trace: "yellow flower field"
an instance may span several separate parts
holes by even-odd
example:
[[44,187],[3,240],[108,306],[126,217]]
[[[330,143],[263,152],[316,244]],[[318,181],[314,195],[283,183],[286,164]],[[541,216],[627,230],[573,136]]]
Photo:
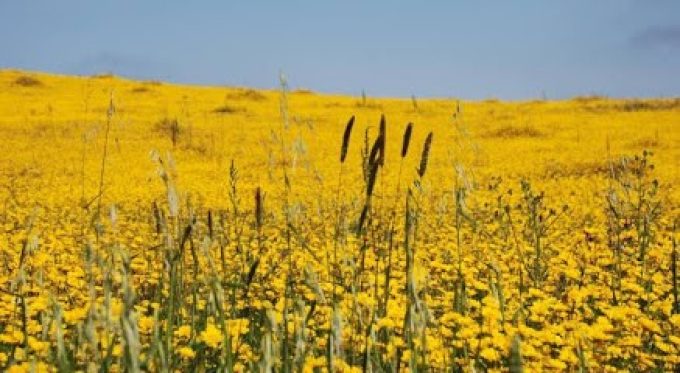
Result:
[[504,102],[492,100],[473,102],[450,99],[398,99],[323,95],[304,90],[289,90],[283,77],[280,90],[187,86],[127,80],[111,76],[73,77],[0,69],[0,371],[344,371],[678,371],[680,367],[680,309],[677,274],[680,215],[680,99],[628,100],[587,97],[561,101]]

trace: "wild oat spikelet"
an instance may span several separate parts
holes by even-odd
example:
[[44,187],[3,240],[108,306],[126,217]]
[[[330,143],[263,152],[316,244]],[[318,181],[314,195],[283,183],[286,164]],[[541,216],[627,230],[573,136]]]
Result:
[[430,132],[427,137],[425,141],[421,157],[420,166],[419,165],[418,173],[421,178],[424,176],[427,166],[429,155],[431,145],[433,136],[433,132]]
[[343,164],[346,158],[350,139],[351,133],[355,119],[355,116],[353,115],[348,122],[346,126],[345,131],[343,136],[343,140],[341,150],[340,162]]
[[410,142],[412,131],[413,124],[409,121],[405,130],[403,137],[403,141],[401,151],[401,157],[404,158],[407,154]]

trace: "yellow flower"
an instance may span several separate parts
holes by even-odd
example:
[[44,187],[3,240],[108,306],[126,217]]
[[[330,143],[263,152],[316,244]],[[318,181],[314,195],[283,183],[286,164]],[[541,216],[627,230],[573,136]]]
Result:
[[26,373],[30,371],[30,367],[27,366],[27,363],[25,363],[18,365],[14,365],[10,367],[7,371],[7,373]]
[[368,294],[367,294],[363,292],[357,294],[356,300],[358,304],[368,308],[372,307],[375,303],[375,300],[371,298]]
[[191,327],[187,325],[181,325],[174,333],[174,335],[179,338],[187,339],[190,337],[191,333]]
[[10,344],[18,344],[22,341],[24,336],[22,332],[18,330],[13,330],[15,331],[6,331],[4,334],[0,335],[0,342]]
[[48,342],[40,341],[37,339],[33,337],[28,337],[28,345],[32,351],[39,353],[44,352],[46,352],[49,348],[49,344]]
[[649,331],[657,333],[661,333],[661,330],[657,323],[645,317],[641,317],[638,321],[642,326],[644,328]]
[[574,352],[572,348],[566,347],[560,351],[559,358],[562,361],[567,362],[571,364],[577,364],[578,362],[578,357]]
[[180,356],[184,359],[189,359],[194,358],[196,354],[195,353],[192,348],[188,347],[189,346],[186,346],[179,348],[177,351]]
[[34,299],[33,300],[31,304],[31,308],[32,312],[39,312],[47,310],[47,309],[49,305],[49,301],[46,296],[41,296]]
[[43,362],[33,363],[25,362],[20,364],[11,366],[6,372],[9,373],[29,373],[27,372],[36,373],[47,373],[51,371],[49,366]]
[[152,317],[145,316],[141,316],[138,321],[139,327],[139,331],[144,334],[150,334],[153,328],[154,324],[154,318]]
[[122,356],[123,350],[121,345],[119,344],[117,344],[113,346],[112,352],[112,356],[117,357],[118,357]]
[[248,332],[249,320],[247,319],[234,319],[227,321],[227,328],[231,337],[236,339],[240,335],[246,334]]
[[550,359],[547,364],[550,368],[555,369],[553,370],[564,371],[567,367],[567,365],[563,362],[559,360],[555,359]]
[[224,338],[220,330],[213,324],[208,324],[206,328],[200,335],[200,340],[204,342],[208,346],[212,348],[216,348],[220,345]]
[[388,317],[384,317],[386,318],[381,318],[376,324],[376,329],[381,330],[379,329],[386,328],[390,329],[395,328],[396,324],[393,319],[392,319]]
[[87,310],[84,306],[80,308],[76,308],[71,310],[65,311],[63,315],[64,317],[65,322],[72,325],[84,320],[87,314]]
[[488,348],[485,348],[480,352],[480,356],[486,360],[490,362],[496,361],[500,359],[500,354],[495,349],[487,347]]

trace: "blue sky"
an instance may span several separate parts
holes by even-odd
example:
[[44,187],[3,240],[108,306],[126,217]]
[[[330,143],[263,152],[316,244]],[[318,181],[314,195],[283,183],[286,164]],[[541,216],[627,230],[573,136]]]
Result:
[[19,68],[71,74],[89,74],[107,72],[134,78],[167,80],[184,83],[276,87],[280,70],[285,72],[292,86],[322,91],[359,95],[363,89],[371,96],[397,96],[526,99],[541,97],[560,98],[591,94],[615,96],[680,96],[680,1],[663,0],[481,1],[228,1],[20,1],[0,0],[0,68]]

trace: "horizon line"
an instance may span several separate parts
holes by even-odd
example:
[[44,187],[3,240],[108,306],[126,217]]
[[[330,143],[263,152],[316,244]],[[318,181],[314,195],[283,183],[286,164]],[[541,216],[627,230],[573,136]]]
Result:
[[[329,91],[317,90],[311,87],[289,85],[289,92],[306,91],[315,94],[327,96],[344,96],[356,98],[360,98],[364,95],[369,98],[383,100],[410,100],[414,98],[428,100],[461,100],[471,102],[495,101],[504,102],[547,102],[568,101],[580,99],[631,100],[667,100],[680,99],[680,94],[674,95],[658,95],[654,96],[646,95],[634,96],[614,95],[595,92],[583,93],[566,97],[559,97],[551,98],[546,95],[517,98],[502,98],[495,96],[491,96],[483,98],[468,98],[454,95],[448,96],[432,95],[434,96],[408,94],[403,96],[399,95],[370,95],[366,89],[360,89],[358,93],[353,93],[338,91]],[[0,72],[14,72],[76,78],[94,78],[107,76],[133,82],[146,83],[152,82],[192,88],[241,88],[275,92],[280,90],[280,86],[265,87],[226,83],[208,83],[181,81],[170,78],[146,77],[117,73],[111,70],[94,73],[70,73],[59,71],[40,70],[10,66],[0,66]]]

